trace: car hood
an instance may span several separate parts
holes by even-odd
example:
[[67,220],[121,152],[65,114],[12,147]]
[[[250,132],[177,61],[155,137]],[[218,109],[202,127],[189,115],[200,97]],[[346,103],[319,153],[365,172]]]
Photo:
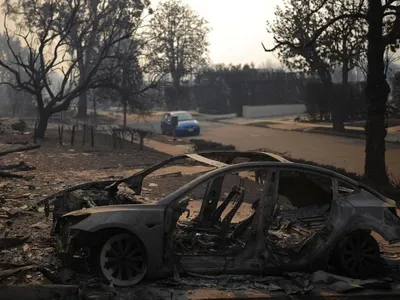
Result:
[[129,211],[132,212],[157,211],[164,208],[164,206],[162,205],[153,205],[133,204],[130,204],[126,205],[122,205],[104,206],[78,210],[70,212],[64,215],[63,216],[63,217],[74,216],[79,216],[91,214],[109,213]]
[[198,125],[198,122],[195,120],[187,120],[183,121],[180,121],[178,122],[178,126],[189,126]]

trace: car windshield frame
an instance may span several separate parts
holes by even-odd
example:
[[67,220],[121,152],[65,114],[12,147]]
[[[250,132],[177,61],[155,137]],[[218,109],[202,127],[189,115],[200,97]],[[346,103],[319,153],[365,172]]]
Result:
[[[190,113],[186,112],[179,112],[181,113],[175,113],[170,115],[173,116],[177,116],[178,118],[178,122],[181,121],[187,121],[194,120],[194,118]],[[182,118],[183,117],[185,118]],[[190,118],[187,118],[188,117]]]

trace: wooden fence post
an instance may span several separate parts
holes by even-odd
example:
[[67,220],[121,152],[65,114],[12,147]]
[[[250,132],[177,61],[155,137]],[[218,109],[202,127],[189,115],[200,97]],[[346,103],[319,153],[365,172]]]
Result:
[[82,142],[82,146],[86,145],[85,144],[86,134],[87,129],[87,125],[85,123],[83,126],[83,133]]
[[71,146],[74,146],[74,142],[76,129],[76,125],[73,125],[71,135]]
[[34,133],[33,135],[34,139],[34,144],[37,144],[37,130],[38,122],[35,122],[34,129]]
[[91,147],[94,147],[94,127],[92,124],[91,129]]
[[59,125],[58,128],[59,140],[59,144],[62,145],[63,145],[63,131],[64,127],[63,125]]
[[112,134],[113,132],[112,136],[113,134],[113,148],[116,149],[117,147],[117,134],[116,129],[113,129]]

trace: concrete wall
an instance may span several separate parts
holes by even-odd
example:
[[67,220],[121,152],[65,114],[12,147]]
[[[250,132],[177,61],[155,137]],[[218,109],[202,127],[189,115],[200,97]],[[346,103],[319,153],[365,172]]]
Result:
[[256,106],[243,106],[242,110],[244,118],[257,118],[261,117],[280,116],[302,114],[307,110],[304,104],[288,104],[286,105],[278,105]]

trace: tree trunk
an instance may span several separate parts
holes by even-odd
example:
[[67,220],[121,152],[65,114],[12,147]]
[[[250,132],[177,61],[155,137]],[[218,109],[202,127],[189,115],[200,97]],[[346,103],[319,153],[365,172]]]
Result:
[[[100,1],[97,0],[93,1],[89,1],[91,8],[92,30],[89,40],[85,40],[85,46],[83,46],[81,40],[78,41],[79,44],[77,48],[77,51],[80,58],[78,62],[79,64],[79,68],[81,81],[80,84],[83,85],[83,83],[87,78],[86,74],[90,73],[92,66],[91,62],[93,54],[93,49],[95,48],[96,40],[99,36],[95,34],[97,32],[98,24],[98,18],[97,20],[98,11],[97,7],[98,7]],[[88,116],[87,110],[88,108],[88,90],[79,96],[78,108],[78,112],[77,117],[85,120]],[[73,33],[78,37],[77,32]],[[76,30],[76,26],[74,26],[74,30]]]
[[[345,108],[347,104],[348,106],[349,100],[349,87],[348,80],[350,67],[349,69],[349,61],[348,59],[344,59],[342,65],[342,77],[341,88],[338,95],[335,100],[336,102],[337,108],[339,113],[338,118],[340,118],[340,126],[338,122],[339,129],[342,131],[345,131],[344,122],[347,117],[347,111],[345,114]],[[344,41],[343,44],[343,49],[346,49],[346,41]]]
[[15,117],[16,111],[16,100],[14,96],[13,98],[13,92],[11,87],[8,87],[8,92],[9,96],[8,94],[11,103],[12,109],[12,117]]
[[127,102],[125,98],[125,96],[123,96],[124,98],[122,102],[123,102],[123,128],[126,128],[127,126]]
[[332,117],[333,127],[333,131],[338,132],[344,132],[345,130],[343,118],[342,113],[342,107],[341,102],[342,104],[342,99],[337,99],[337,98],[332,100]]
[[93,106],[93,111],[94,117],[93,115],[94,124],[97,124],[97,106],[96,97],[94,96],[92,96]]
[[85,92],[79,95],[78,108],[77,118],[83,119],[87,118],[87,93]]
[[172,97],[171,98],[171,102],[169,106],[174,110],[179,109],[179,107],[181,91],[180,81],[181,79],[179,75],[172,73],[172,75],[174,90],[172,94],[171,92]]
[[45,137],[45,133],[47,129],[49,119],[51,115],[44,109],[45,110],[40,111],[39,114],[39,119],[37,127],[35,133],[36,138],[42,139]]
[[[76,30],[77,30],[75,25],[72,32],[72,33],[77,44],[76,50],[77,52],[78,58],[79,80],[79,84],[82,85],[84,84],[86,77],[86,67],[84,57],[84,51],[80,41],[78,41],[78,34]],[[77,118],[83,119],[87,118],[87,94],[86,92],[79,94],[78,109]]]
[[342,69],[342,85],[347,86],[348,84],[348,79],[349,67],[349,63],[346,59],[344,62],[343,60]]
[[368,47],[367,52],[368,66],[366,91],[367,111],[367,121],[365,126],[366,136],[365,176],[370,184],[380,190],[388,186],[389,182],[386,168],[385,157],[385,138],[387,133],[385,123],[386,104],[390,90],[384,73],[385,69],[384,58],[385,44],[383,38],[383,10],[381,1],[368,0],[368,12],[367,17],[368,25],[368,33],[367,33]]
[[343,132],[344,130],[344,125],[341,110],[341,104],[334,96],[334,91],[330,71],[322,67],[318,67],[318,73],[321,81],[325,88],[325,91],[328,98],[329,96],[329,102],[331,106],[332,114],[333,127],[333,131],[339,132]]
[[[333,131],[338,132],[343,132],[345,131],[343,114],[343,110],[345,101],[346,100],[342,98],[342,93],[335,93],[337,89],[333,90],[333,85],[330,99],[331,105],[332,113]],[[344,93],[346,93],[346,88],[343,86]]]

